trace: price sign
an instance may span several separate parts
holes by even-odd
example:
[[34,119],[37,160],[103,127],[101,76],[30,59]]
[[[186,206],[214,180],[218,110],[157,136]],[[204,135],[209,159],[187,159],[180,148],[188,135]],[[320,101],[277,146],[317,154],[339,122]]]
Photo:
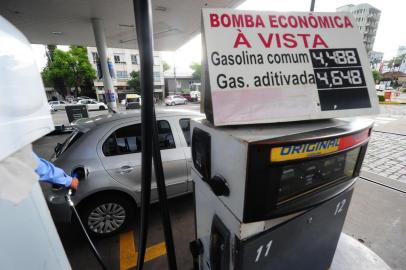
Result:
[[[326,111],[338,109],[346,109],[366,107],[371,107],[371,102],[368,95],[368,90],[361,62],[356,48],[342,49],[327,49],[309,50],[316,78],[316,82],[322,111]],[[357,102],[350,101],[357,96]]]
[[204,100],[202,105],[208,119],[216,125],[228,125],[266,123],[327,118],[374,114],[378,112],[377,100],[374,84],[361,34],[352,15],[348,13],[289,13],[245,11],[226,9],[203,9],[204,74],[203,79]]

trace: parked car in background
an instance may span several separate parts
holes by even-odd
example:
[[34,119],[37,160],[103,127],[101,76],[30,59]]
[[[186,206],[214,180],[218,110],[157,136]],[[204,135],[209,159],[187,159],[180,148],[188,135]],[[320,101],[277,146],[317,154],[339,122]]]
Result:
[[182,94],[182,95],[188,102],[192,102],[193,100],[190,94]]
[[[106,236],[121,231],[133,218],[135,207],[140,204],[141,180],[141,115],[139,111],[133,111],[129,113],[118,113],[77,120],[72,123],[74,131],[63,144],[59,144],[55,149],[55,153],[51,160],[57,166],[70,173],[75,173],[81,177],[80,187],[72,198],[76,204],[84,224],[89,232],[97,236]],[[156,115],[158,127],[159,146],[161,151],[163,166],[168,197],[175,197],[192,191],[193,187],[191,180],[190,170],[192,165],[190,146],[190,119],[204,116],[196,112],[190,112],[171,110],[157,110]],[[58,192],[49,185],[42,185],[44,194],[56,222],[71,222],[71,212],[67,204],[53,199]],[[156,202],[158,198],[155,178],[153,174],[151,196],[151,202]]]
[[127,110],[132,109],[139,109],[141,106],[141,96],[137,94],[127,94],[126,97],[125,102],[125,106]]
[[54,107],[53,109],[53,106],[49,104],[48,103],[49,109],[51,113],[57,111]]
[[68,103],[64,101],[50,101],[48,104],[52,106],[55,110],[65,110],[65,106],[69,104]]
[[108,109],[107,105],[102,102],[99,102],[93,99],[81,99],[83,100],[79,100],[76,104],[81,105],[86,105],[88,110],[104,110]]
[[172,106],[180,104],[187,104],[187,99],[180,95],[170,95],[165,98],[165,104],[168,106]]
[[191,90],[190,95],[192,99],[192,101],[197,102],[195,101],[200,101],[201,97],[201,95],[200,91],[192,91]]

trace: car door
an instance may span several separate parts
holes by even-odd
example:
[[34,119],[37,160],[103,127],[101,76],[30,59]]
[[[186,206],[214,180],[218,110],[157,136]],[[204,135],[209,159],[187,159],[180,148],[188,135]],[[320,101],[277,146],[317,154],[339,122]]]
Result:
[[98,110],[99,108],[99,106],[97,102],[95,101],[89,101],[88,105],[88,109],[91,110]]
[[175,103],[178,104],[182,104],[183,102],[183,100],[179,97],[181,96],[175,96]]
[[[102,140],[98,147],[98,153],[101,161],[104,167],[111,176],[119,183],[134,191],[140,191],[141,175],[141,124],[132,122],[120,125],[112,129]],[[164,119],[158,119],[159,140],[161,149],[161,153],[168,196],[173,196],[187,192],[187,184],[186,180],[187,172],[185,157],[182,149],[175,146],[180,142],[173,134],[170,122]],[[151,195],[151,201],[158,200],[156,186],[155,176],[154,173],[151,185],[152,190]]]
[[89,100],[81,100],[78,102],[82,105],[86,105],[87,110],[91,110],[90,104],[91,105]]

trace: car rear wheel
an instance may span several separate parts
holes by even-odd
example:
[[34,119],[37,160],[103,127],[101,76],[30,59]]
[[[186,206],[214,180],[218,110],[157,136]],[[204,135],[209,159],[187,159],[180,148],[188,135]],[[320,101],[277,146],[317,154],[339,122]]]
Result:
[[184,102],[185,105],[188,103],[186,99]]
[[103,106],[100,106],[99,109],[100,110],[104,110],[107,109]]
[[171,106],[175,106],[175,102],[171,102]]
[[83,223],[90,234],[96,237],[106,237],[120,232],[128,226],[129,222],[133,219],[135,208],[129,200],[122,196],[114,195],[110,195],[108,196],[97,196],[93,198],[80,207],[80,215]]

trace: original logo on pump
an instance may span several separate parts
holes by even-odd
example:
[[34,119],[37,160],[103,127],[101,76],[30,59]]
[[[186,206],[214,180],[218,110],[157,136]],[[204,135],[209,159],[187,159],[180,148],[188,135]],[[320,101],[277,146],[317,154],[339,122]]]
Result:
[[340,142],[340,138],[335,138],[337,139],[332,139],[328,140],[296,145],[289,145],[280,147],[272,148],[270,160],[273,161],[284,161],[304,158],[312,156],[316,156],[330,153],[335,152],[339,150]]

